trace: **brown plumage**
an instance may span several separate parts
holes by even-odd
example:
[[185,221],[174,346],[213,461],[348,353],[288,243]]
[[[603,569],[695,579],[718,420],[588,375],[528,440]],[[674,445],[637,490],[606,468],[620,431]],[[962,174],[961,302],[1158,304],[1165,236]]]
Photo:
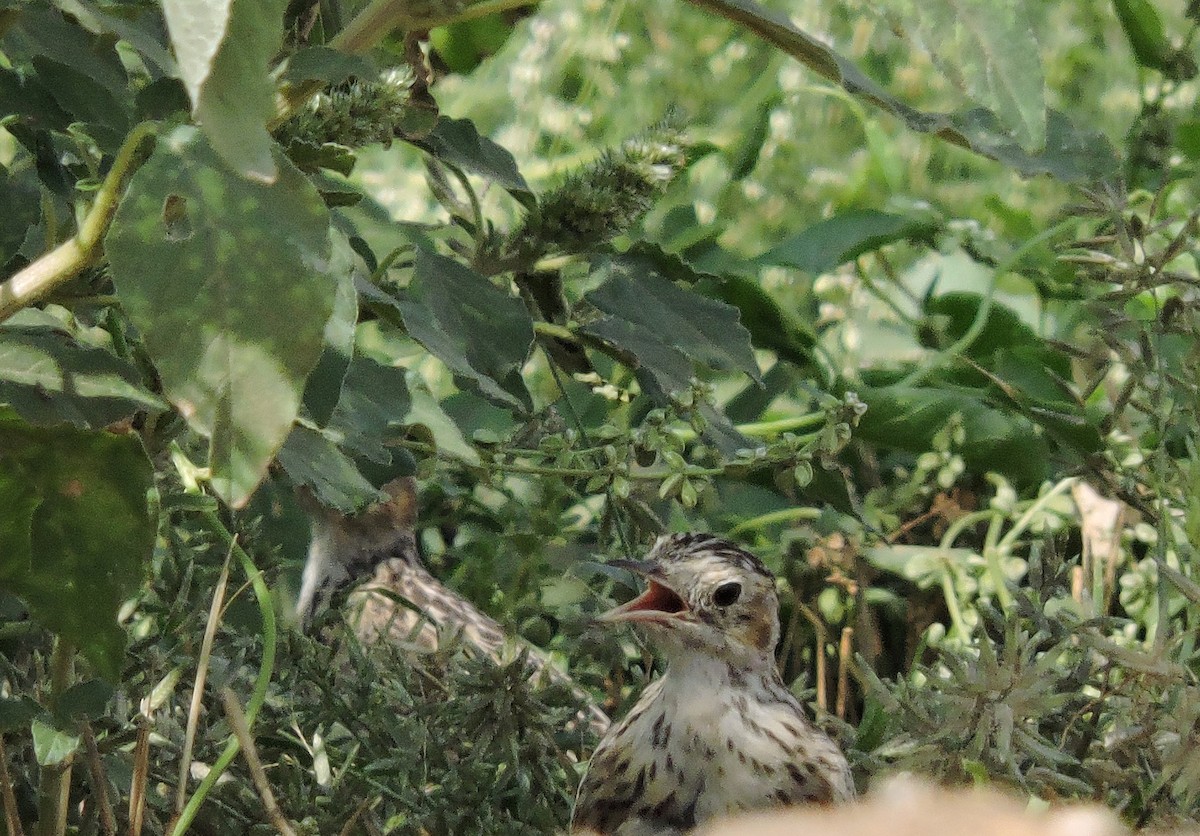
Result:
[[610,724],[607,716],[568,675],[555,668],[541,651],[507,635],[502,626],[453,590],[445,586],[422,565],[414,534],[417,506],[415,481],[410,478],[393,480],[382,488],[389,498],[353,515],[342,515],[306,499],[313,532],[295,612],[303,626],[308,627],[316,615],[328,607],[341,591],[353,589],[348,601],[348,620],[363,643],[386,642],[419,650],[435,650],[445,634],[460,635],[464,642],[497,662],[524,651],[537,679],[545,679],[571,688],[583,707],[575,722],[584,721],[598,734],[603,734]]
[[610,730],[596,749],[577,796],[571,832],[627,835],[683,833],[713,818],[731,813],[809,803],[838,804],[855,796],[847,761],[834,742],[812,724],[777,673],[773,652],[779,638],[778,605],[773,576],[757,558],[726,540],[700,533],[661,536],[644,562],[618,562],[648,579],[645,593],[600,618],[609,623],[631,622],[643,632],[668,663],[665,674],[646,689],[628,716]]

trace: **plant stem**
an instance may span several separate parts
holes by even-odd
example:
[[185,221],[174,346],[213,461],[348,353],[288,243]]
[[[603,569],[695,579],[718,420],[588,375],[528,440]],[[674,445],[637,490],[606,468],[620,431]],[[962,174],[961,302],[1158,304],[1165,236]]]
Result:
[[983,331],[987,323],[999,281],[1006,274],[1012,271],[1023,258],[1038,245],[1054,237],[1079,221],[1072,216],[1032,237],[1013,252],[993,271],[992,278],[974,319],[964,334],[948,348],[938,352],[901,380],[896,386],[903,387],[914,386],[920,383],[925,377],[951,360],[966,352]]
[[[246,727],[252,727],[258,712],[264,702],[275,664],[277,637],[274,609],[270,593],[261,573],[255,566],[253,561],[225,526],[213,510],[199,512],[210,531],[218,537],[239,561],[253,588],[262,620],[263,649],[259,670],[252,693],[245,710]],[[231,736],[225,748],[186,805],[175,823],[171,836],[183,836],[193,821],[208,794],[239,752],[240,745],[236,736]]]
[[[73,753],[59,763],[42,768],[39,779],[38,800],[39,813],[37,831],[38,836],[62,836],[66,831],[71,772],[73,760]],[[50,671],[50,692],[47,702],[51,712],[56,708],[59,697],[70,686],[74,673],[74,645],[60,636],[55,638]]]
[[11,836],[25,836],[18,813],[17,804],[7,763],[7,753],[3,741],[3,735],[0,733],[0,797],[2,797],[6,828],[6,832]]
[[157,132],[157,122],[143,122],[135,127],[126,138],[88,213],[75,236],[39,258],[15,274],[0,286],[0,323],[35,302],[101,259],[103,255],[102,243],[116,210],[128,176],[144,161],[143,146]]

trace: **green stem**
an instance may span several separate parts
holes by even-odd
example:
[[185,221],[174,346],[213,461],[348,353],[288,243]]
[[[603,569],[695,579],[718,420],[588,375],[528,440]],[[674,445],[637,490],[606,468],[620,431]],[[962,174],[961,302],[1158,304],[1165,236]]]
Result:
[[1006,553],[1010,553],[1016,540],[1026,529],[1036,514],[1043,510],[1046,505],[1054,498],[1070,488],[1077,481],[1077,477],[1069,477],[1062,480],[1031,504],[1000,542],[998,548]]
[[969,635],[953,584],[950,567],[946,564],[941,571],[941,584],[952,626],[952,630],[956,632],[960,638],[965,640]]
[[100,261],[103,256],[103,240],[116,210],[127,179],[144,160],[143,145],[157,132],[157,122],[143,122],[135,127],[126,138],[88,213],[75,236],[39,258],[15,274],[0,286],[0,323],[20,310],[37,301],[90,266]]
[[1078,222],[1076,218],[1068,218],[1028,240],[994,270],[989,285],[974,319],[965,333],[949,347],[933,355],[899,382],[898,386],[905,387],[917,385],[927,376],[953,359],[966,352],[983,331],[989,318],[999,280],[1008,273],[1034,248]]
[[[249,701],[245,710],[246,725],[252,727],[258,712],[264,702],[275,664],[277,639],[275,615],[269,590],[260,571],[212,510],[199,512],[210,529],[238,559],[252,586],[262,619],[263,650],[258,675]],[[240,745],[236,737],[231,735],[225,749],[188,802],[172,830],[172,836],[182,836],[195,818],[208,794],[239,752]]]
[[823,512],[821,508],[807,507],[793,507],[771,512],[743,521],[729,530],[729,535],[736,535],[747,531],[760,529],[773,524],[793,522],[803,520],[817,520]]
[[1007,580],[1000,561],[1008,552],[1000,548],[997,543],[1002,522],[1001,516],[997,514],[991,520],[985,539],[983,552],[988,572],[996,589],[996,595],[999,600],[1003,611],[1008,612],[1012,603],[1012,598],[1007,586]]
[[[66,831],[70,784],[70,778],[74,756],[70,755],[60,763],[42,768],[39,776],[38,801],[39,813],[36,833],[40,836],[62,836]],[[74,676],[74,664],[75,650],[73,644],[60,636],[55,638],[50,671],[50,693],[47,701],[49,709],[53,712],[63,692],[70,686]]]

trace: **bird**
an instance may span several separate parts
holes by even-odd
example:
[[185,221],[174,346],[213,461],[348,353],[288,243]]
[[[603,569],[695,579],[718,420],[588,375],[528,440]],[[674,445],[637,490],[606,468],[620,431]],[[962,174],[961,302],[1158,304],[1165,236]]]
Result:
[[303,631],[312,631],[320,615],[345,598],[347,619],[364,646],[384,642],[417,652],[438,650],[448,636],[457,636],[467,646],[498,664],[517,653],[523,654],[536,680],[552,682],[569,688],[582,707],[568,725],[570,729],[586,723],[597,736],[606,733],[610,719],[568,674],[558,669],[543,651],[509,635],[502,626],[457,592],[444,585],[424,567],[416,539],[417,513],[417,485],[412,477],[400,477],[382,486],[383,499],[351,515],[324,507],[312,495],[297,495],[311,522],[312,534],[295,609],[296,620]]
[[709,820],[732,813],[804,804],[840,804],[854,799],[855,790],[848,762],[836,743],[812,723],[780,677],[773,654],[780,635],[775,577],[755,556],[726,539],[700,532],[660,536],[643,561],[609,561],[644,578],[648,586],[638,597],[598,617],[603,624],[634,624],[667,662],[664,674],[647,687],[625,718],[612,726],[595,750],[580,785],[572,814],[571,832],[624,836],[685,833]]

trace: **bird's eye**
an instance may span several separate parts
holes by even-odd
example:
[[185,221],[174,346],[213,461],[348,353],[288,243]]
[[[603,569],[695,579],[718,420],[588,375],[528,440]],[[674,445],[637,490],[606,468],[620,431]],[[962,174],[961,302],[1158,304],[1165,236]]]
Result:
[[713,595],[713,601],[717,606],[726,607],[732,605],[739,599],[742,589],[741,583],[736,582],[728,582],[718,586]]

